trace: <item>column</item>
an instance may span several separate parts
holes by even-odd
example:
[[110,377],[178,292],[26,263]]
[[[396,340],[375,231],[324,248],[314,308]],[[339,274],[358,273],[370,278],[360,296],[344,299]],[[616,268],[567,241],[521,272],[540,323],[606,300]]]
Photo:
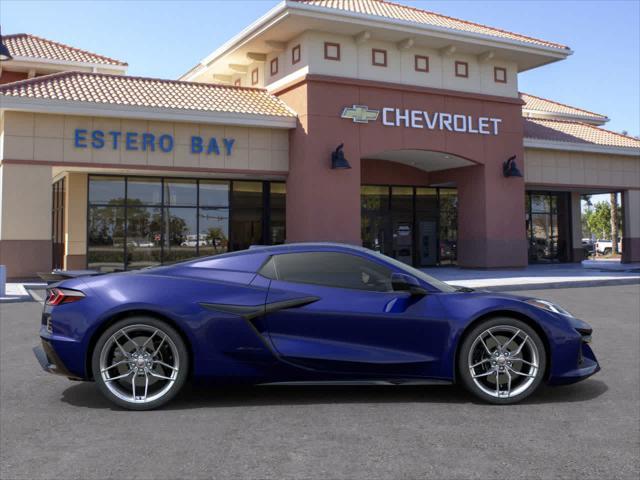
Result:
[[64,268],[68,270],[86,269],[87,230],[87,208],[88,176],[86,173],[69,173],[66,177],[65,206],[65,245]]
[[624,216],[624,236],[622,242],[622,263],[640,262],[640,190],[628,190],[623,192],[622,196]]
[[578,263],[585,259],[584,250],[582,246],[582,235],[581,212],[581,196],[579,192],[571,192],[570,208],[571,214],[571,223],[572,239],[571,244],[572,250],[569,252],[571,261]]
[[467,268],[505,268],[524,267],[528,264],[527,255],[525,212],[525,192],[523,179],[519,177],[504,178],[499,170],[491,165],[487,166],[480,165],[457,169],[456,180],[458,191],[458,265]]

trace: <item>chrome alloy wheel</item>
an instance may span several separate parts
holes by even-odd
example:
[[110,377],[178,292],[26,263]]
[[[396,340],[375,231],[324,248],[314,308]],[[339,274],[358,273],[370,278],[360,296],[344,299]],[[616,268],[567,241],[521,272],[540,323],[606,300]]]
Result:
[[171,389],[177,378],[180,367],[180,359],[177,347],[168,335],[158,328],[142,324],[124,326],[108,338],[101,350],[99,363],[101,376],[104,384],[113,395],[126,402],[140,404],[149,403],[161,398]]
[[537,377],[541,374],[539,353],[536,344],[526,332],[513,326],[505,325],[498,325],[487,329],[478,335],[472,344],[468,356],[468,366],[471,377],[476,386],[485,393],[496,398],[511,398],[519,395],[526,391],[535,381]]

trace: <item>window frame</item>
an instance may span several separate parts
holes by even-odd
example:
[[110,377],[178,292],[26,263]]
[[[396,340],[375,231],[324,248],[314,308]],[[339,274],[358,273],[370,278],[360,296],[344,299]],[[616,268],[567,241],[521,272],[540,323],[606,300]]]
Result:
[[[324,42],[324,59],[327,60],[336,61],[340,61],[341,59],[341,48],[340,43],[330,42]],[[328,50],[331,46],[336,48],[336,56],[331,56],[328,54]]]
[[[371,53],[372,59],[371,57],[372,65],[372,66],[385,67],[389,66],[388,65],[387,50],[383,49],[376,48],[372,48]],[[383,56],[383,62],[377,62],[376,59],[376,54],[382,54]]]
[[291,53],[291,57],[292,65],[294,65],[300,62],[301,60],[301,46],[302,45],[298,44],[297,45],[293,47]]
[[[464,61],[455,61],[455,69],[454,67],[455,76],[461,78],[469,78],[469,63]],[[463,67],[464,69],[464,73],[460,73],[459,71],[459,67]]]
[[[425,73],[429,73],[430,68],[429,61],[429,56],[421,55],[414,55],[414,69],[416,72]],[[424,60],[426,65],[424,69],[419,67],[418,64],[419,60]]]
[[[508,82],[507,73],[507,69],[503,67],[494,66],[494,82],[499,83],[505,84]],[[498,75],[499,72],[501,72],[503,76],[503,79],[500,79]]]
[[278,74],[279,68],[279,60],[277,56],[270,61],[270,76],[274,76]]
[[[391,275],[398,272],[393,267],[377,259],[373,258],[353,252],[348,252],[325,250],[315,250],[313,251],[300,251],[276,253],[271,254],[265,261],[258,270],[257,273],[266,278],[273,280],[295,284],[304,285],[309,285],[326,288],[361,291],[362,292],[387,294],[392,293],[400,294],[401,292],[395,291],[391,285]],[[277,257],[296,255],[314,255],[317,254],[325,254],[344,255],[358,259],[362,262],[376,267],[379,269],[385,269],[388,273],[388,280],[390,288],[387,290],[380,290],[345,286],[341,285],[331,285],[324,283],[283,279],[280,275],[278,271]],[[265,275],[263,270],[271,265],[276,277]]]

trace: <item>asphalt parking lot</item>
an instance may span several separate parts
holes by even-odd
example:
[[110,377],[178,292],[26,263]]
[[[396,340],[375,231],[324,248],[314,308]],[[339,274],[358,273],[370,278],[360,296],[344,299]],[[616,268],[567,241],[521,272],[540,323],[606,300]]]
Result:
[[638,478],[640,471],[640,285],[536,290],[533,294],[556,302],[592,324],[595,329],[593,347],[604,369],[595,376],[574,386],[544,388],[522,404],[503,407],[482,404],[457,387],[317,387],[189,388],[163,411],[131,412],[117,409],[101,397],[93,384],[72,382],[42,372],[30,349],[37,343],[40,305],[34,302],[0,304],[0,475],[1,479],[188,478],[369,478],[597,478],[601,479]]

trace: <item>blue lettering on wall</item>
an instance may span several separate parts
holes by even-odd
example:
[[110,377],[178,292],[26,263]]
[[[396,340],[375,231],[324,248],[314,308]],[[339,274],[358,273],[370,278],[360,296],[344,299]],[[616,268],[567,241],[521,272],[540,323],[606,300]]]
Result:
[[86,142],[85,144],[87,131],[86,129],[76,129],[75,131],[74,142],[74,146],[77,148],[85,148],[87,147]]
[[174,141],[172,136],[167,134],[164,134],[159,137],[158,141],[160,150],[166,153],[171,152],[173,148],[173,145]]
[[100,149],[104,147],[105,142],[104,141],[104,132],[100,130],[94,130],[91,135],[92,139],[91,146],[96,149]]
[[114,149],[118,149],[118,140],[121,135],[121,132],[115,131],[110,131],[109,133],[112,137],[112,148]]
[[203,142],[201,137],[197,136],[192,136],[191,139],[191,153],[196,154],[198,154],[202,152],[203,148]]
[[[101,149],[110,144],[112,150],[118,150],[123,142],[126,150],[133,151],[154,151],[158,149],[166,153],[173,151],[175,142],[173,135],[167,134],[156,136],[150,133],[127,132],[113,131],[106,132],[99,130],[76,129],[74,136],[74,147],[79,148],[88,148]],[[190,152],[193,154],[220,155],[220,145],[217,137],[211,137],[207,140],[197,135],[191,137]],[[232,138],[222,138],[225,154],[230,156],[236,140]]]
[[224,145],[225,145],[226,153],[229,157],[232,153],[232,148],[235,142],[235,139],[230,139],[224,138],[223,141]]
[[217,141],[215,137],[212,137],[209,142],[208,148],[207,150],[207,154],[215,153],[217,155],[221,154],[220,153],[220,152]]
[[138,137],[137,139],[138,135],[136,132],[127,132],[126,135],[126,150],[138,150],[138,144],[137,146]]

